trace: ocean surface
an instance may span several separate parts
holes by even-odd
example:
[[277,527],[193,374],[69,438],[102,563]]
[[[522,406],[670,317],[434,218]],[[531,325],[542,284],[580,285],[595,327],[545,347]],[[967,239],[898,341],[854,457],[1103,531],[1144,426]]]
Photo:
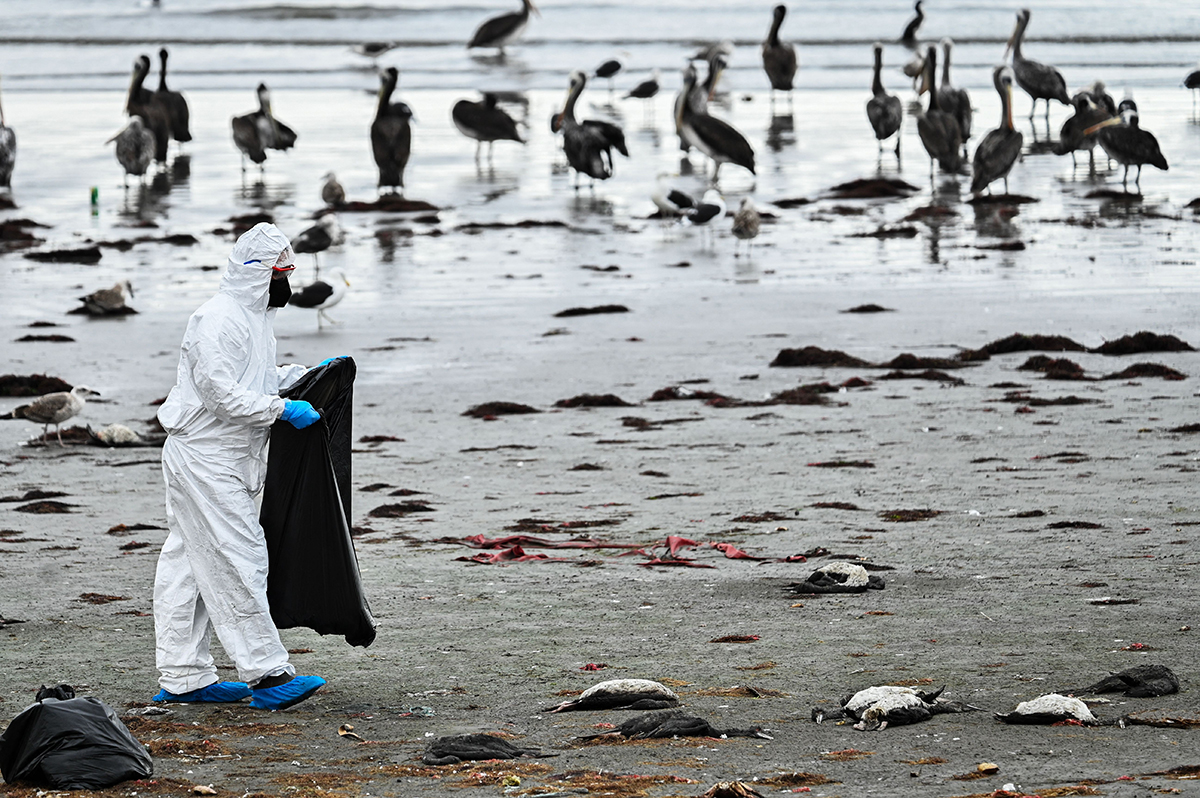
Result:
[[[773,110],[758,48],[770,24],[771,3],[689,1],[542,2],[524,37],[502,57],[463,46],[483,19],[517,8],[510,2],[289,2],[66,0],[5,0],[0,31],[0,102],[20,141],[10,209],[0,217],[37,220],[45,249],[147,234],[192,233],[200,242],[192,248],[140,243],[127,251],[107,248],[99,265],[40,264],[0,250],[0,278],[7,294],[3,333],[12,341],[34,320],[83,325],[66,314],[80,294],[129,278],[141,316],[113,325],[91,324],[78,343],[11,345],[0,370],[35,371],[53,346],[108,347],[141,325],[160,324],[149,350],[172,352],[187,314],[212,292],[231,243],[229,217],[266,210],[292,236],[314,223],[323,174],[334,171],[352,199],[374,199],[376,175],[368,138],[381,66],[400,68],[399,98],[416,112],[406,195],[440,207],[436,222],[402,214],[340,213],[346,242],[322,255],[323,275],[341,269],[353,285],[327,338],[366,328],[400,337],[440,314],[460,319],[464,328],[508,315],[557,311],[566,299],[620,302],[640,298],[670,308],[674,291],[739,290],[795,298],[798,314],[811,289],[886,297],[887,291],[941,292],[919,311],[935,316],[1003,306],[1015,321],[1033,312],[1030,297],[1063,297],[1102,334],[1122,335],[1150,322],[1136,317],[1107,326],[1085,309],[1087,300],[1150,311],[1170,306],[1176,325],[1197,321],[1188,305],[1196,279],[1197,223],[1187,203],[1200,194],[1200,126],[1183,79],[1200,55],[1200,5],[1162,2],[1055,2],[1034,6],[1024,53],[1061,69],[1071,92],[1102,79],[1116,98],[1131,94],[1171,165],[1167,173],[1146,167],[1135,200],[1089,197],[1095,190],[1121,190],[1121,171],[1046,152],[1070,109],[1060,105],[1030,121],[1028,96],[1016,91],[1016,118],[1027,151],[1010,176],[1010,190],[1039,200],[1019,206],[968,206],[969,177],[932,176],[910,114],[904,123],[901,159],[879,151],[865,119],[873,41],[886,41],[884,82],[913,112],[916,95],[900,68],[912,54],[895,42],[912,12],[911,3],[863,0],[792,4],[781,34],[797,46],[800,64],[790,113],[782,96]],[[731,211],[744,196],[772,214],[750,257],[736,257],[727,221],[712,241],[649,219],[656,181],[700,195],[706,187],[701,156],[685,159],[677,146],[670,109],[686,59],[701,45],[727,38],[736,48],[712,110],[744,132],[757,153],[757,175],[726,165],[719,186]],[[156,63],[147,85],[156,87],[158,47],[170,48],[169,84],[191,103],[193,142],[172,153],[169,168],[127,188],[108,139],[121,129],[131,63],[144,52]],[[921,40],[955,39],[954,83],[970,90],[976,111],[974,145],[1001,115],[990,71],[1002,59],[1018,5],[928,1]],[[624,63],[613,83],[592,79],[580,103],[581,116],[611,119],[625,128],[631,158],[617,157],[614,178],[575,191],[548,119],[562,106],[571,69],[590,71],[609,57]],[[505,105],[526,127],[528,144],[497,143],[492,161],[475,161],[475,144],[452,127],[449,107],[481,90],[515,91],[522,101]],[[230,136],[229,117],[256,109],[254,86],[268,83],[276,115],[300,134],[295,148],[243,173]],[[909,198],[865,201],[827,200],[828,188],[847,179],[896,176],[920,188]],[[276,321],[281,337],[317,337],[312,313],[287,310]],[[621,96],[657,67],[664,91],[648,104]],[[562,221],[567,227],[463,229],[468,222]],[[350,49],[364,41],[394,41],[395,47],[373,62]],[[415,368],[408,354],[363,377]],[[871,232],[908,226],[912,235],[874,239]],[[620,266],[616,275],[580,270],[580,266]],[[786,209],[772,203],[798,197],[812,202]],[[1027,327],[1054,323],[1038,309]],[[929,204],[949,209],[942,215],[920,214]],[[311,256],[302,256],[301,282],[308,278]]]

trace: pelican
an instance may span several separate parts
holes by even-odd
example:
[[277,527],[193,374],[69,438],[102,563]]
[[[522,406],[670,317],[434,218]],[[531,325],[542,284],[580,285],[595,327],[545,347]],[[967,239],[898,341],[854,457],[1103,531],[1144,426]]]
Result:
[[753,243],[753,239],[757,237],[760,231],[761,221],[761,216],[750,197],[742,199],[738,210],[733,219],[732,232],[737,240],[735,247],[735,258],[739,255],[738,249],[742,240],[747,240],[747,255],[749,256]]
[[613,173],[611,149],[615,148],[623,155],[628,157],[624,136],[620,128],[607,122],[593,120],[575,121],[575,105],[586,84],[586,74],[577,70],[571,73],[567,100],[560,115],[563,138],[563,148],[569,164],[576,171],[576,190],[578,186],[578,174],[585,174],[594,181],[608,179]]
[[522,8],[518,11],[505,14],[487,20],[480,25],[467,45],[467,49],[478,48],[498,48],[500,54],[504,55],[504,47],[520,37],[528,23],[531,12],[540,15],[532,0],[522,0]]
[[1003,178],[1005,185],[1005,194],[1008,194],[1007,175],[1020,155],[1023,139],[1022,134],[1014,129],[1012,118],[1012,96],[1013,72],[1008,66],[996,66],[993,71],[993,83],[1001,99],[1001,118],[999,127],[987,133],[977,146],[973,162],[973,176],[970,191],[978,195],[994,181]]
[[328,172],[322,177],[323,182],[321,193],[321,199],[328,207],[337,208],[341,206],[345,203],[345,191],[343,187],[337,180],[334,172]]
[[192,137],[190,133],[189,124],[190,113],[188,103],[180,92],[168,90],[166,82],[168,51],[162,47],[159,52],[160,65],[159,86],[154,95],[162,105],[166,109],[172,138],[181,143],[191,141]]
[[[713,160],[715,165],[712,180],[716,183],[721,163],[733,163],[743,167],[755,175],[755,161],[753,149],[743,136],[730,125],[710,115],[705,111],[696,111],[689,101],[677,102],[676,125],[685,140]],[[685,98],[690,97],[695,86],[697,77],[694,67],[690,65],[685,69],[683,94]]]
[[85,396],[99,396],[98,392],[93,391],[85,386],[75,386],[71,391],[46,394],[25,405],[21,405],[4,415],[0,419],[24,419],[44,425],[42,441],[47,443],[48,425],[55,424],[59,445],[65,447],[61,437],[60,424],[80,413],[85,405]]
[[953,42],[950,38],[943,38],[942,43],[944,60],[943,65],[942,84],[938,91],[940,108],[953,116],[958,124],[964,147],[971,134],[973,111],[969,95],[965,89],[954,88],[951,83],[950,73]]
[[1097,105],[1090,91],[1079,91],[1071,98],[1075,113],[1065,121],[1060,130],[1059,141],[1053,151],[1056,155],[1072,154],[1073,168],[1076,164],[1075,152],[1079,150],[1088,150],[1090,169],[1095,169],[1094,148],[1096,144],[1096,134],[1084,135],[1085,130],[1113,116]]
[[15,132],[5,124],[2,106],[0,106],[0,188],[11,189],[11,177],[15,163],[17,146]]
[[332,283],[318,279],[313,283],[292,294],[287,304],[297,307],[317,310],[318,330],[322,329],[324,320],[332,324],[339,323],[324,313],[327,309],[336,305],[343,299],[350,284],[342,271],[337,271]]
[[130,298],[134,295],[131,283],[127,280],[115,284],[111,288],[101,289],[79,298],[88,314],[94,316],[123,315],[136,312],[126,305],[126,292]]
[[940,109],[938,94],[935,81],[937,61],[936,46],[929,45],[925,59],[926,79],[930,97],[928,110],[917,116],[917,127],[920,138],[931,159],[931,176],[933,168],[933,160],[937,161],[944,172],[958,172],[961,166],[961,135],[956,121],[950,114]]
[[1070,105],[1070,98],[1067,93],[1065,80],[1058,70],[1042,63],[1024,58],[1021,49],[1022,42],[1032,13],[1027,9],[1021,9],[1017,14],[1017,23],[1005,52],[1005,58],[1012,51],[1012,65],[1016,82],[1032,99],[1030,118],[1034,116],[1038,99],[1046,101],[1046,119],[1049,114],[1049,100],[1054,99],[1065,105]]
[[403,174],[410,156],[411,146],[411,129],[410,124],[413,114],[409,106],[403,102],[390,103],[398,81],[398,71],[394,66],[380,72],[381,84],[379,91],[376,113],[370,129],[370,135],[373,153],[379,172],[378,188],[386,186],[395,189],[404,187]]
[[1118,107],[1119,115],[1084,130],[1085,136],[1096,132],[1098,142],[1110,158],[1124,166],[1123,185],[1126,189],[1129,166],[1136,165],[1138,169],[1134,184],[1140,189],[1140,172],[1143,164],[1149,164],[1165,171],[1169,167],[1153,134],[1140,128],[1136,103],[1131,99],[1124,99]]
[[923,9],[923,0],[917,0],[914,6],[915,16],[907,24],[899,40],[902,45],[909,49],[915,50],[917,47],[917,32],[925,19],[925,15]]
[[492,159],[492,149],[496,140],[508,140],[525,143],[519,132],[516,121],[507,113],[497,106],[497,96],[491,93],[484,93],[483,100],[478,102],[460,100],[453,107],[451,113],[453,123],[464,135],[477,141],[475,159],[479,160],[483,142],[487,142],[489,146],[488,161]]
[[[868,118],[878,142],[880,152],[882,152],[883,141],[900,130],[903,115],[902,104],[899,98],[886,92],[883,86],[881,76],[883,48],[882,43],[875,43],[873,47],[874,53],[874,71],[872,85],[872,97],[866,104]],[[895,151],[898,157],[900,152],[900,137],[897,136]]]
[[683,104],[688,103],[696,113],[706,112],[709,102],[715,93],[717,83],[727,66],[727,61],[722,49],[713,46],[708,49],[710,54],[707,59],[708,71],[704,83],[693,87],[690,91],[685,88],[676,95],[673,114],[676,121],[676,131],[680,144],[680,151],[689,152],[692,146],[683,135],[680,122]]
[[144,82],[150,71],[150,61],[149,56],[143,55],[135,60],[125,108],[128,115],[141,117],[145,126],[153,135],[155,142],[154,160],[163,163],[167,157],[167,149],[171,134],[171,126],[169,113],[161,98],[144,87]]
[[125,128],[106,141],[106,143],[116,142],[116,158],[125,170],[124,186],[128,188],[128,175],[138,176],[140,183],[155,156],[156,142],[154,134],[147,129],[141,117],[134,115],[130,119]]
[[763,66],[771,85],[771,104],[774,105],[776,91],[788,91],[789,107],[791,102],[794,77],[797,70],[797,59],[794,46],[779,39],[779,31],[787,11],[786,6],[780,4],[775,6],[773,13],[773,21],[761,49]]
[[1195,113],[1196,103],[1196,92],[1200,87],[1200,68],[1189,73],[1185,78],[1183,83],[1184,87],[1192,91],[1193,103],[1193,110]]
[[259,83],[256,92],[260,110],[232,118],[231,123],[234,143],[242,154],[242,170],[245,171],[245,160],[248,156],[252,162],[261,166],[266,161],[266,149],[286,150],[294,146],[297,136],[292,129],[275,118],[272,113],[269,90],[264,83]]

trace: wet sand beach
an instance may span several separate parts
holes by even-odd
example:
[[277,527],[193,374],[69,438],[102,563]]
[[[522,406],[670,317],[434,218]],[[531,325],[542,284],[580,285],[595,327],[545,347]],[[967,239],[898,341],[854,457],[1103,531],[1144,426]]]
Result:
[[[275,321],[281,361],[314,364],[334,354],[355,357],[354,541],[379,636],[367,650],[296,628],[282,633],[299,671],[327,677],[328,688],[293,710],[265,715],[244,707],[173,706],[171,715],[125,717],[155,757],[155,782],[118,785],[111,795],[179,794],[210,783],[219,795],[700,795],[717,781],[757,781],[761,794],[967,796],[1016,785],[1021,793],[1129,796],[1188,787],[1196,772],[1196,459],[1197,352],[1015,351],[980,360],[953,360],[1016,333],[1063,336],[1090,350],[1143,330],[1198,345],[1195,123],[1177,62],[1192,40],[1137,41],[1089,62],[1079,41],[1036,43],[1080,87],[1098,68],[1117,97],[1128,81],[1172,168],[1144,171],[1137,197],[1087,196],[1120,187],[1120,170],[1089,173],[1031,145],[1048,131],[1018,93],[1017,121],[1027,145],[1009,188],[1037,202],[967,204],[966,178],[931,177],[911,116],[905,120],[902,163],[877,153],[862,111],[868,91],[870,42],[811,44],[789,123],[773,120],[753,41],[768,20],[762,12],[740,40],[723,116],[744,131],[758,154],[758,176],[723,166],[720,185],[731,211],[747,195],[769,215],[751,253],[736,255],[727,219],[712,241],[650,218],[656,176],[699,194],[702,164],[683,176],[669,110],[679,75],[666,76],[652,115],[595,80],[580,115],[621,120],[632,151],[611,180],[574,192],[546,120],[562,104],[573,45],[584,69],[620,48],[597,21],[592,42],[534,41],[505,67],[466,58],[437,25],[412,28],[429,41],[401,51],[400,97],[417,112],[406,197],[437,205],[437,212],[338,214],[347,240],[320,256],[323,277],[342,269],[352,285],[321,332],[311,312],[288,307]],[[367,140],[377,78],[344,49],[379,20],[336,17],[334,40],[307,45],[272,77],[276,114],[301,134],[296,148],[241,176],[227,120],[253,108],[253,75],[237,84],[217,68],[240,44],[171,45],[193,113],[193,140],[164,175],[126,193],[106,138],[121,128],[125,65],[149,43],[4,44],[38,62],[55,48],[92,57],[98,73],[74,89],[47,69],[3,67],[5,116],[21,141],[9,219],[32,218],[43,244],[0,250],[2,374],[49,374],[102,393],[66,426],[123,423],[141,434],[173,382],[186,317],[214,291],[233,238],[231,217],[265,210],[291,236],[314,223],[323,172],[334,170],[352,199],[373,200],[375,175]],[[156,553],[166,535],[158,448],[28,446],[41,427],[14,420],[0,424],[0,611],[0,635],[0,718],[12,719],[44,684],[66,682],[124,712],[144,708],[155,691],[151,594]],[[584,745],[573,739],[634,712],[548,713],[549,709],[596,682],[620,677],[659,679],[680,694],[684,710],[723,728],[763,727],[773,739],[684,739]],[[1092,705],[1101,720],[1132,716],[1126,726],[1006,726],[992,716],[1026,700],[1148,662],[1169,665],[1182,680],[1179,694]],[[935,688],[981,709],[872,733],[810,720],[810,710],[876,683]],[[450,123],[449,106],[476,88],[526,88],[529,144],[498,143],[490,168]],[[419,758],[432,737],[491,732],[557,757],[430,769]],[[1000,116],[989,74],[1012,24],[1006,9],[995,33],[969,14],[961,81],[971,89],[980,133]],[[797,595],[787,588],[838,556],[878,565],[887,587],[859,595]],[[464,538],[516,534],[566,541],[583,536],[645,549],[523,547],[550,559],[479,565]],[[79,296],[128,278],[137,314],[113,320],[70,315]],[[97,264],[37,263],[24,253],[178,234],[197,242],[103,246]],[[833,185],[881,175],[913,184],[910,197],[836,199]],[[782,349],[843,351],[866,366],[772,366]],[[686,25],[676,41],[626,44],[640,68],[694,49]],[[672,535],[697,543],[677,555],[705,567],[645,566]],[[1067,380],[1020,368],[1036,355],[1069,359],[1083,371]],[[66,512],[26,513],[28,491],[57,491]],[[491,402],[521,403],[539,412],[478,418],[466,411]],[[891,44],[885,81],[908,105],[912,97]],[[608,394],[627,406],[561,407],[574,397]],[[627,312],[560,316],[563,310],[623,305]],[[17,342],[30,333],[68,335],[72,342]],[[716,544],[728,543],[763,561],[726,558]],[[964,780],[983,761],[999,764],[998,774]],[[311,255],[300,255],[297,285],[312,277]],[[4,784],[0,794],[33,798],[36,789]],[[563,7],[549,7],[546,27],[560,31]],[[1067,25],[1057,6],[1034,23]],[[904,353],[949,362],[893,364]],[[473,22],[491,9],[454,9]],[[1052,108],[1051,138],[1067,113]],[[907,4],[886,10],[902,24]]]

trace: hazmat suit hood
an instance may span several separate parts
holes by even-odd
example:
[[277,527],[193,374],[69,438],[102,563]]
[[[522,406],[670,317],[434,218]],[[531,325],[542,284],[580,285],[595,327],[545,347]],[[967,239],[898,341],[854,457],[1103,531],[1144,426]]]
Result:
[[218,291],[227,294],[248,309],[261,312],[268,312],[268,294],[274,266],[290,266],[296,259],[289,240],[275,225],[268,223],[259,223],[241,236],[233,247]]

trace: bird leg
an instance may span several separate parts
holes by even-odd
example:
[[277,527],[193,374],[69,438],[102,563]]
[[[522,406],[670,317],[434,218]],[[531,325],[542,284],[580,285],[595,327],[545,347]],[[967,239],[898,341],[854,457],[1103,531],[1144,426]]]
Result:
[[65,448],[65,444],[61,437],[61,432],[60,425],[56,423],[56,434],[61,447]]
[[475,156],[475,161],[477,165],[480,161],[482,144],[482,141],[477,141],[477,144]]

